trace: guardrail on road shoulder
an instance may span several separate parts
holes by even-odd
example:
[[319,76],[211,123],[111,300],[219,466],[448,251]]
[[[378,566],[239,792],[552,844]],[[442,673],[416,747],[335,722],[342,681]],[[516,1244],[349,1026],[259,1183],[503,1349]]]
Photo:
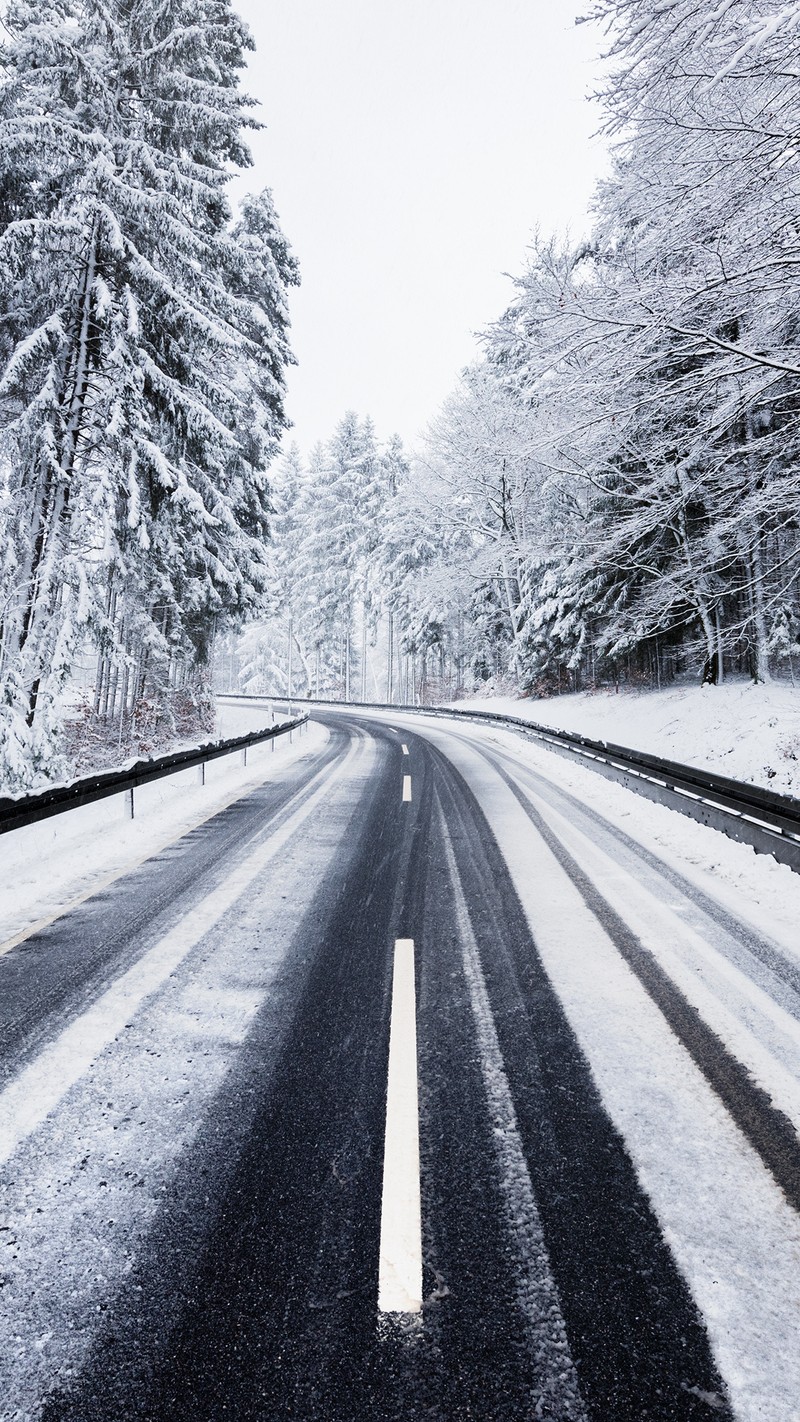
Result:
[[225,740],[209,742],[193,748],[139,761],[126,769],[99,773],[63,786],[58,786],[28,796],[0,798],[0,834],[31,824],[52,816],[120,793],[130,795],[129,816],[133,816],[133,797],[135,788],[185,769],[196,767],[204,768],[207,762],[238,752],[242,753],[245,764],[248,748],[287,733],[291,736],[291,732],[308,723],[308,714],[277,726]]
[[[800,800],[643,752],[551,728],[503,713],[449,708],[312,700],[294,697],[292,702],[313,705],[445,717],[506,726],[535,740],[548,749],[579,762],[642,795],[708,825],[800,872]],[[219,699],[269,701],[281,704],[286,698],[239,695]]]

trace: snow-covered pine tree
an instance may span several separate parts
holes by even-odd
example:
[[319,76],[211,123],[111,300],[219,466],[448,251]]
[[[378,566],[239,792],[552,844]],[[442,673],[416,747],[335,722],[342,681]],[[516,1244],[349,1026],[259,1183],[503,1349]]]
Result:
[[374,504],[374,480],[377,452],[372,422],[350,411],[340,421],[329,443],[312,453],[310,469],[313,496],[310,503],[306,555],[315,572],[318,588],[320,620],[325,629],[325,655],[339,665],[339,690],[345,700],[353,699],[355,662],[354,645],[357,629],[357,615],[364,617],[364,563],[377,514]]
[[400,436],[394,435],[382,450],[378,462],[378,487],[379,491],[374,544],[370,551],[365,581],[369,603],[373,609],[380,609],[385,619],[385,699],[391,704],[395,699],[395,660],[398,625],[397,618],[399,587],[392,564],[393,541],[397,528],[398,499],[406,490],[410,469]]
[[287,451],[274,465],[271,474],[274,511],[271,553],[275,574],[275,597],[271,606],[270,637],[276,674],[273,678],[273,689],[282,683],[287,692],[305,695],[319,692],[321,630],[318,625],[315,572],[305,557],[310,525],[312,492],[309,486],[309,477],[298,446],[293,442]]
[[[403,586],[414,556],[405,550],[407,530],[400,508],[410,469],[399,436],[379,444],[371,420],[348,412],[328,442],[315,445],[306,463],[294,443],[271,467],[272,531],[268,556],[273,579],[266,614],[239,642],[238,653],[245,663],[239,674],[253,690],[284,691],[288,684],[289,646],[292,650],[292,686],[298,692],[337,697],[382,694],[397,680],[395,660],[406,626]],[[223,654],[220,680],[228,685],[233,660]]]
[[247,204],[233,231],[225,190],[232,168],[250,162],[243,136],[251,106],[238,84],[250,36],[227,0],[130,0],[110,7],[99,0],[10,0],[0,55],[0,420],[3,432],[0,550],[2,577],[0,769],[7,782],[23,786],[44,769],[54,770],[59,697],[75,647],[90,629],[105,647],[98,699],[129,706],[148,675],[176,680],[205,656],[216,620],[251,608],[265,587],[268,498],[264,468],[283,426],[283,372],[288,359],[285,291],[298,278],[267,193]]

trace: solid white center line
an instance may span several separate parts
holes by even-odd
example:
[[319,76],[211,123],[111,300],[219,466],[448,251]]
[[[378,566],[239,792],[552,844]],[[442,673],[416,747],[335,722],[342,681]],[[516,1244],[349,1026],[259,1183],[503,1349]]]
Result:
[[414,945],[412,939],[398,939],[395,944],[390,1035],[385,1143],[381,1217],[378,1306],[382,1312],[419,1313],[422,1306],[422,1259],[415,994]]
[[408,756],[409,752],[408,746],[406,744],[402,744],[402,751],[403,755]]
[[402,798],[403,802],[410,802],[412,797],[411,792],[411,775],[403,775],[403,783]]

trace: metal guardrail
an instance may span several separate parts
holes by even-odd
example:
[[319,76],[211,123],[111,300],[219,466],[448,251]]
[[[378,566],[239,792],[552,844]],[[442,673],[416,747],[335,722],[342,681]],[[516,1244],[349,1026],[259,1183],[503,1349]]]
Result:
[[[450,708],[315,700],[293,697],[293,703],[352,709],[374,710],[445,717],[506,726],[533,739],[557,753],[580,762],[647,798],[676,810],[766,854],[800,873],[800,800],[650,754],[544,726],[502,713]],[[286,697],[253,697],[242,694],[228,699],[266,701],[284,705]]]
[[247,748],[289,733],[309,722],[309,716],[305,715],[277,726],[225,740],[208,742],[194,748],[136,762],[126,769],[103,772],[76,781],[68,785],[58,786],[28,796],[0,798],[0,834],[31,824],[74,808],[92,803],[116,794],[127,794],[131,796],[129,814],[133,815],[133,793],[136,788],[185,769],[196,767],[204,768],[207,762],[238,752],[242,753],[245,764]]

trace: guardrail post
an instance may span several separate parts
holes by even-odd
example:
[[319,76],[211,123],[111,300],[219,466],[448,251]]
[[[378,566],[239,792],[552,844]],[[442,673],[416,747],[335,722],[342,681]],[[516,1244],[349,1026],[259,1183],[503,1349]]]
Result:
[[[101,772],[66,786],[59,786],[19,799],[0,796],[0,836],[11,830],[35,823],[66,811],[110,797],[123,796],[123,817],[133,820],[135,813],[134,786],[148,784],[155,780],[191,769],[197,771],[197,783],[204,787],[207,761],[240,753],[242,766],[248,765],[247,752],[251,745],[259,745],[269,738],[273,754],[277,737],[290,728],[284,724],[279,724],[244,737],[236,737],[204,744],[193,749],[170,753],[164,756],[140,761],[129,769]],[[296,724],[302,726],[306,718],[300,718]]]

